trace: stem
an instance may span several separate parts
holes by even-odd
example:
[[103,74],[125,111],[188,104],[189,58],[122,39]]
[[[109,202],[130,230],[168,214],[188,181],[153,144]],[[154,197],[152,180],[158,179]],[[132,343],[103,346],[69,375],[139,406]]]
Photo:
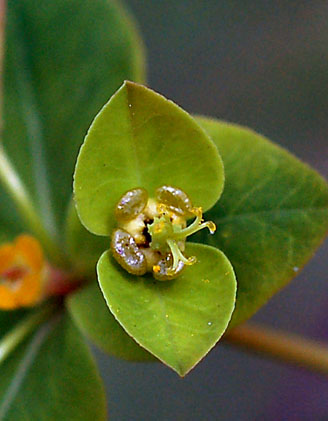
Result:
[[48,319],[49,315],[54,311],[55,307],[54,305],[49,305],[35,311],[24,319],[19,323],[8,333],[0,340],[0,365],[8,356],[24,339],[24,338],[43,322]]
[[225,341],[231,344],[244,348],[245,350],[257,353],[261,355],[267,355],[275,359],[317,372],[328,376],[328,344],[320,343],[313,340],[307,339],[295,334],[287,334],[281,331],[278,331],[252,323],[248,323],[237,327],[228,332],[224,337]]
[[171,251],[173,257],[173,261],[172,272],[175,272],[178,267],[180,261],[187,265],[191,265],[196,262],[196,258],[195,257],[191,257],[187,258],[183,255],[179,247],[175,241],[168,238],[167,243]]
[[39,216],[34,206],[33,202],[21,180],[9,160],[1,144],[0,145],[0,180],[3,186],[14,202],[20,215],[27,225],[40,241],[46,251],[46,252],[53,262],[59,265],[64,265],[65,259],[62,252],[45,229]]

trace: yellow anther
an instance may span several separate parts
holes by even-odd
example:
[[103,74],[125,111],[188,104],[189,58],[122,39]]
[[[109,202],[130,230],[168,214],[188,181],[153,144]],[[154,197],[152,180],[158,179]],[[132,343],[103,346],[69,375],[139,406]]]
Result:
[[156,234],[161,233],[165,226],[165,223],[162,221],[158,222],[160,223],[155,224],[154,231]]
[[191,212],[198,218],[202,218],[202,216],[203,212],[202,207],[196,207],[192,208]]
[[196,256],[191,256],[186,259],[188,260],[183,262],[188,265],[192,265],[196,263],[197,261],[197,260]]
[[162,215],[168,211],[168,209],[166,205],[162,203],[159,203],[157,206],[157,210],[160,215]]
[[153,268],[152,267],[154,273],[159,273],[160,271],[160,266],[158,265],[154,265]]
[[216,224],[214,222],[210,221],[209,220],[206,224],[211,234],[214,234],[216,230]]

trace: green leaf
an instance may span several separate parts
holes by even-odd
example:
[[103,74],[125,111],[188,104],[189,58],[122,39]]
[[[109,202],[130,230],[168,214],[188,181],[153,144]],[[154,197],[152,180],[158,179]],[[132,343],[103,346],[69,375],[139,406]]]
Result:
[[125,191],[138,187],[144,187],[151,196],[157,187],[165,184],[180,188],[188,194],[195,205],[208,209],[217,201],[222,191],[224,179],[222,162],[216,148],[206,134],[187,113],[172,102],[143,86],[126,81],[100,112],[90,128],[80,152],[76,167],[74,189],[78,213],[83,224],[93,233],[103,235],[110,234],[115,223],[113,216],[116,203]]
[[103,254],[97,266],[99,281],[108,306],[115,317],[129,334],[142,346],[182,376],[188,373],[209,351],[218,341],[228,325],[234,307],[236,288],[235,276],[231,265],[227,258],[218,250],[212,247],[198,244],[188,244],[187,254],[197,256],[198,261],[195,265],[187,267],[183,273],[173,281],[157,282],[151,277],[137,277],[130,275],[118,266],[108,251]]
[[[66,263],[66,259],[62,251],[62,248],[57,245],[55,240],[44,226],[40,218],[40,216],[33,202],[24,185],[5,152],[0,143],[0,180],[2,183],[2,187],[6,190],[6,194],[10,195],[10,201],[0,190],[1,199],[3,199],[4,208],[8,207],[9,212],[15,203],[15,209],[20,215],[20,224],[15,221],[13,230],[8,231],[8,227],[6,223],[6,217],[3,222],[3,214],[2,209],[0,209],[0,223],[5,222],[0,235],[2,241],[2,237],[12,238],[14,232],[22,233],[27,230],[32,233],[37,237],[44,249],[45,254],[56,264],[62,265]],[[14,211],[13,216],[17,221],[17,216]],[[24,227],[19,230],[24,224]]]
[[198,122],[205,128],[216,144],[224,161],[226,180],[225,190],[219,203],[206,215],[207,219],[214,220],[217,226],[216,234],[212,237],[203,232],[196,235],[195,240],[206,242],[223,250],[233,265],[238,281],[238,289],[236,307],[231,325],[233,326],[247,319],[263,305],[275,293],[290,281],[311,257],[324,238],[328,228],[328,186],[324,179],[313,170],[286,151],[254,132],[245,128],[210,119],[198,118]]
[[96,274],[96,265],[101,255],[109,246],[110,240],[106,237],[97,236],[90,233],[81,223],[77,215],[73,201],[71,201],[67,214],[66,227],[66,240],[68,256],[76,272],[89,278],[95,278]]
[[7,194],[0,185],[0,245],[5,242],[12,240],[16,236],[23,232],[23,226],[18,214],[10,198]]
[[108,308],[99,287],[98,283],[93,283],[69,296],[67,300],[67,306],[77,325],[86,336],[90,339],[104,351],[117,357],[132,361],[155,361],[154,357],[142,348],[127,334],[116,320]]
[[116,1],[102,0],[50,0],[41,4],[39,0],[21,0],[8,2],[4,80],[4,144],[9,155],[23,180],[40,208],[45,222],[50,231],[54,231],[55,222],[62,222],[64,211],[71,194],[72,174],[78,148],[93,117],[106,100],[121,84],[125,78],[143,80],[143,55],[139,37],[131,20]]
[[77,329],[67,316],[56,318],[44,325],[12,354],[1,366],[0,391],[0,420],[5,421],[11,421],[24,420],[28,421],[45,420],[61,420],[65,421],[86,420],[104,421],[106,417],[105,400],[103,388],[93,360]]
[[[22,197],[21,184],[19,180],[17,180],[17,175],[12,170],[5,152],[2,146],[1,137],[0,138],[0,245],[4,242],[12,240],[13,237],[22,232],[23,223],[19,215],[18,211],[10,194],[20,198]],[[21,203],[20,199],[18,203]]]
[[16,323],[23,319],[23,318],[27,313],[28,315],[28,310],[19,310],[15,311],[0,311],[0,338],[5,334],[13,327],[14,327]]

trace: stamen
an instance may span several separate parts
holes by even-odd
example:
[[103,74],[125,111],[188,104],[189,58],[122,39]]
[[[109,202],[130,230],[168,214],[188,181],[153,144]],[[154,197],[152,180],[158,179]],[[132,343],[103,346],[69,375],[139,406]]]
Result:
[[162,220],[159,221],[159,222],[154,225],[154,233],[157,234],[161,233],[165,227],[165,222]]
[[211,235],[212,234],[216,231],[216,225],[211,221],[203,222],[202,224],[203,219],[202,218],[202,208],[194,208],[192,212],[195,214],[196,218],[192,224],[185,228],[178,231],[173,234],[173,238],[176,240],[182,240],[191,235],[207,227],[210,231]]
[[166,205],[162,203],[158,203],[160,204],[157,204],[157,211],[159,214],[161,216],[169,211],[168,210],[168,209]]
[[172,268],[167,272],[171,273],[175,272],[177,269],[180,261],[187,265],[191,265],[195,263],[196,261],[196,257],[194,256],[187,258],[183,255],[178,245],[175,240],[168,239],[167,242],[168,246],[169,246],[172,253],[173,259],[173,263]]

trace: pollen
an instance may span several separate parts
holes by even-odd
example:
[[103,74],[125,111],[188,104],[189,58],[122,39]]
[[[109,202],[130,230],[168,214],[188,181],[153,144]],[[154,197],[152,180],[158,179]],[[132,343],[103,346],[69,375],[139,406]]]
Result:
[[40,244],[34,237],[27,235],[21,235],[15,239],[14,243],[5,243],[0,246],[0,309],[5,310],[11,310],[23,307],[27,307],[35,305],[41,300],[43,292],[43,282],[45,267],[45,262]]
[[163,230],[165,226],[165,223],[162,221],[158,222],[160,223],[155,224],[154,228],[154,232],[157,234],[161,233]]
[[200,220],[203,220],[202,215],[203,211],[202,207],[194,207],[191,211],[195,216],[200,218]]
[[160,271],[160,266],[158,265],[154,265],[153,268],[153,272],[155,273],[159,273]]

